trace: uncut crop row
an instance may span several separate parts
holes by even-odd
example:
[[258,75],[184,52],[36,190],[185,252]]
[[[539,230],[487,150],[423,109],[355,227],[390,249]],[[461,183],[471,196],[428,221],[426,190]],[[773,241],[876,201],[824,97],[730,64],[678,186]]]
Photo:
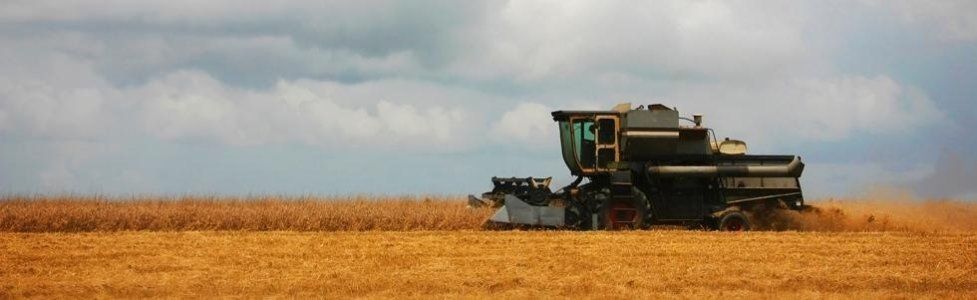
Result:
[[487,209],[471,210],[460,199],[448,197],[346,197],[324,198],[302,197],[287,198],[277,197],[258,197],[244,198],[214,197],[142,198],[121,199],[98,197],[65,196],[61,197],[11,197],[0,199],[0,231],[13,232],[71,232],[148,230],[155,231],[195,231],[218,230],[273,231],[290,231],[453,230],[478,229],[491,211]]
[[[472,209],[467,207],[464,198],[443,196],[406,196],[400,197],[378,196],[328,197],[206,197],[202,196],[113,198],[96,196],[0,196],[0,232],[94,232],[117,231],[203,231],[226,230],[261,231],[351,231],[480,230],[484,222],[494,211],[489,208]],[[977,231],[977,202],[957,200],[916,200],[875,197],[838,200],[808,201],[814,207],[803,212],[786,211],[778,216],[779,229],[802,231],[907,231],[924,232],[947,231]]]

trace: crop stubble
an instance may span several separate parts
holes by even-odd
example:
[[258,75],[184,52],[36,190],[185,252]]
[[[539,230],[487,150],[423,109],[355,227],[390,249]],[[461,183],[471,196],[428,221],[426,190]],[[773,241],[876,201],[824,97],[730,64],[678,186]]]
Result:
[[479,231],[261,232],[204,232],[3,233],[0,237],[0,296],[83,297],[156,297],[269,296],[375,297],[390,298],[419,297],[604,297],[623,298],[658,296],[709,297],[814,297],[835,296],[858,297],[977,297],[977,235],[969,233],[855,232],[763,232],[735,233],[679,231],[588,232],[544,231],[483,232]]

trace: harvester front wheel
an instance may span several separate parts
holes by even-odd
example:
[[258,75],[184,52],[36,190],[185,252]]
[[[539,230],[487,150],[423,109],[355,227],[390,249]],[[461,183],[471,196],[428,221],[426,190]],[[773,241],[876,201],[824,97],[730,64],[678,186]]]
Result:
[[644,194],[639,190],[633,188],[633,194],[631,199],[615,199],[608,197],[601,205],[598,218],[603,229],[608,230],[635,229],[645,229],[650,221],[649,219],[648,202]]
[[585,230],[591,227],[590,220],[591,214],[589,210],[587,210],[586,206],[576,201],[569,201],[567,204],[565,219],[565,222],[568,227],[573,228]]
[[748,217],[744,213],[740,211],[728,211],[719,217],[718,228],[721,231],[749,231],[751,228],[751,224]]

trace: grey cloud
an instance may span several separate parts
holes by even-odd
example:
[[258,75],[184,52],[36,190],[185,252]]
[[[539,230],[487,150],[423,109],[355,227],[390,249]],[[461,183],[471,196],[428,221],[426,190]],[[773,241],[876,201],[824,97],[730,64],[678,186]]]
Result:
[[925,197],[956,197],[977,195],[977,159],[961,155],[957,150],[944,149],[939,155],[935,163],[932,173],[924,178],[910,182],[910,184],[915,191]]
[[164,1],[152,2],[105,2],[100,5],[39,1],[6,3],[0,17],[8,25],[5,33],[22,35],[78,33],[89,42],[104,45],[105,53],[94,58],[104,73],[117,82],[134,77],[143,79],[188,66],[208,71],[226,82],[269,87],[279,79],[318,78],[333,80],[361,81],[390,76],[478,82],[501,80],[531,86],[553,81],[594,80],[594,76],[621,73],[664,80],[766,80],[801,73],[831,75],[824,49],[810,48],[811,32],[823,26],[818,14],[830,14],[830,9],[801,3],[781,4],[670,1],[638,4],[623,2],[565,2],[561,5],[539,2],[467,2],[463,4],[441,1],[411,2],[329,2],[247,3],[214,1],[206,4]]
[[[26,139],[47,139],[129,144],[144,138],[159,143],[201,143],[234,151],[249,147],[299,144],[332,151],[366,148],[397,148],[389,151],[427,153],[433,148],[489,155],[496,149],[549,154],[559,163],[553,144],[531,137],[553,135],[555,127],[544,111],[582,105],[605,109],[616,102],[669,103],[687,112],[707,113],[707,123],[727,135],[746,139],[762,151],[828,142],[843,148],[870,138],[887,138],[902,134],[928,142],[925,130],[944,127],[931,121],[946,115],[943,101],[905,76],[870,70],[850,70],[838,66],[837,55],[845,55],[844,41],[821,27],[839,26],[835,31],[857,31],[861,15],[842,25],[824,24],[833,9],[819,3],[705,2],[669,1],[650,3],[618,2],[327,2],[147,1],[64,2],[58,1],[8,1],[0,4],[0,64],[0,134]],[[954,13],[947,25],[955,41],[968,42],[968,12],[941,9],[912,16],[912,23],[943,24],[940,16]],[[890,169],[873,161],[865,167],[882,173]],[[51,166],[50,180],[68,177]],[[438,147],[426,147],[417,141],[423,137],[432,140]]]
[[817,68],[819,57],[804,47],[802,25],[797,23],[791,8],[771,8],[777,13],[759,13],[752,5],[736,6],[721,2],[693,2],[673,1],[637,4],[620,2],[573,2],[557,6],[539,2],[510,2],[503,8],[490,14],[475,34],[468,36],[467,42],[476,46],[464,57],[454,62],[448,70],[461,76],[480,79],[511,78],[532,84],[555,79],[589,78],[593,75],[620,73],[658,79],[682,78],[687,80],[696,78],[734,80],[782,75],[785,71]]
[[489,136],[494,139],[500,144],[505,145],[517,144],[546,150],[555,151],[559,139],[556,127],[551,117],[550,112],[556,109],[541,104],[532,102],[520,103],[510,110],[502,114],[499,120],[493,123],[489,131]]
[[[464,104],[477,99],[481,103],[492,103],[492,97],[458,88],[409,80],[377,80],[355,84],[349,84],[327,80],[278,80],[270,89],[254,89],[226,84],[207,73],[192,69],[165,71],[142,82],[126,85],[113,84],[98,72],[99,65],[81,55],[69,55],[47,48],[15,47],[0,50],[0,60],[6,67],[0,74],[0,134],[23,137],[118,142],[147,136],[169,141],[207,141],[233,145],[250,145],[274,143],[301,143],[332,148],[362,145],[401,145],[422,152],[456,151],[468,147],[470,132],[481,125],[481,116],[471,116],[470,109],[486,106]],[[382,69],[385,64],[346,58],[336,59],[351,64],[373,64]],[[97,54],[105,49],[98,45],[81,50]],[[68,46],[42,38],[39,44]],[[18,46],[30,42],[17,41],[11,44]],[[67,39],[68,44],[81,41]],[[417,134],[421,131],[434,133]]]
[[948,41],[972,41],[977,40],[977,2],[965,0],[923,1],[900,0],[892,1],[864,1],[872,4],[887,8],[895,13],[903,20],[910,23],[922,24],[936,28],[939,36]]
[[[430,104],[419,106],[422,102],[404,101],[418,96],[400,92],[410,92],[397,86],[414,87],[413,83],[374,83],[370,88],[387,88],[394,98],[347,98],[342,101],[333,101],[331,94],[355,95],[361,87],[325,82],[280,82],[271,91],[251,91],[226,86],[203,72],[179,71],[153,80],[144,85],[120,89],[66,88],[42,85],[13,85],[0,94],[0,108],[5,117],[3,131],[37,137],[46,136],[63,139],[79,139],[117,141],[127,137],[148,136],[163,140],[212,141],[230,145],[256,145],[280,143],[302,143],[324,147],[397,145],[423,152],[450,151],[467,147],[470,134],[479,126],[465,109],[436,103],[444,99],[428,99]],[[7,112],[18,112],[7,118]],[[399,100],[405,103],[390,102]]]
[[[269,87],[279,79],[318,78],[334,80],[364,80],[395,74],[420,74],[417,64],[432,69],[449,61],[462,47],[454,44],[457,36],[481,18],[486,4],[475,2],[461,4],[438,1],[404,3],[395,1],[360,3],[336,2],[294,2],[270,5],[264,2],[246,3],[173,3],[166,1],[142,3],[121,2],[98,5],[39,1],[35,3],[5,3],[0,18],[6,24],[2,34],[20,40],[41,40],[37,47],[45,50],[58,49],[91,59],[99,65],[99,70],[117,83],[130,84],[182,68],[204,69],[226,82],[255,86]],[[77,50],[98,45],[96,50]],[[187,6],[195,7],[192,11],[185,10]]]
[[768,80],[761,83],[747,84],[735,82],[704,83],[698,82],[685,82],[672,84],[667,88],[643,88],[644,81],[624,82],[619,90],[631,90],[633,94],[622,93],[619,97],[626,99],[642,99],[641,94],[651,94],[656,99],[675,104],[683,114],[705,114],[707,125],[715,127],[718,134],[745,139],[755,145],[757,149],[776,150],[779,145],[794,145],[806,142],[812,143],[842,141],[857,135],[869,134],[892,137],[913,132],[917,133],[938,126],[938,120],[945,114],[932,99],[913,86],[898,82],[886,76],[865,77],[861,76],[836,75],[824,78],[815,77]]
[[[268,87],[278,79],[319,78],[338,80],[364,80],[388,76],[408,76],[443,80],[490,81],[529,81],[521,85],[532,86],[544,81],[560,81],[597,74],[625,72],[632,75],[665,78],[719,77],[725,80],[776,76],[799,69],[817,68],[819,57],[803,46],[803,26],[793,17],[798,9],[787,6],[771,8],[777,13],[759,13],[749,5],[741,7],[719,2],[603,3],[569,3],[563,6],[536,2],[476,3],[423,2],[419,3],[385,2],[266,5],[262,2],[225,7],[212,3],[188,12],[182,5],[168,2],[132,3],[111,3],[101,6],[41,2],[33,9],[9,5],[0,18],[10,24],[5,33],[26,36],[41,35],[60,40],[64,35],[75,34],[81,43],[101,45],[101,51],[90,56],[111,79],[124,83],[129,78],[143,79],[188,66],[209,71],[227,82]],[[87,46],[63,45],[67,48]]]

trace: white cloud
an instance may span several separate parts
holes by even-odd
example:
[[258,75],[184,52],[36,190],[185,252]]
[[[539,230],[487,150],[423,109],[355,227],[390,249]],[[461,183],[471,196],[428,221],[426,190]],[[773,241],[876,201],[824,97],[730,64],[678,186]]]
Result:
[[[969,1],[919,2],[891,1],[879,7],[854,7],[849,14],[834,14],[838,9],[817,3],[781,2],[660,1],[655,3],[567,1],[403,4],[399,2],[264,2],[106,1],[99,4],[41,0],[0,2],[0,66],[0,134],[32,139],[129,143],[143,138],[159,142],[188,141],[229,145],[307,144],[331,150],[368,148],[391,152],[464,151],[503,145],[533,149],[558,156],[557,127],[549,116],[551,110],[576,108],[605,109],[622,100],[643,104],[662,102],[688,113],[706,113],[706,123],[722,135],[746,139],[757,150],[798,151],[797,143],[832,142],[839,146],[866,137],[925,138],[925,131],[944,115],[937,103],[903,76],[846,64],[839,56],[854,55],[846,40],[900,31],[892,12],[910,26],[934,27],[942,38],[965,42],[977,39],[977,11]],[[70,173],[77,165],[60,169],[53,167],[42,177],[53,186],[85,176]],[[871,177],[890,169],[878,166],[876,171],[860,174]],[[881,11],[887,18],[865,22],[864,16],[877,17]]]
[[[945,116],[936,103],[920,90],[884,75],[870,77],[845,75],[827,77],[799,77],[744,84],[740,82],[720,82],[716,83],[684,82],[671,85],[667,89],[649,90],[648,86],[655,87],[654,81],[639,80],[623,85],[608,85],[607,90],[619,89],[600,104],[588,104],[586,109],[608,109],[617,102],[630,101],[635,105],[661,103],[678,108],[683,115],[705,114],[705,125],[715,129],[720,138],[727,137],[745,139],[758,152],[791,150],[798,151],[797,143],[843,142],[854,137],[869,135],[894,138],[920,134],[940,123]],[[536,147],[550,142],[547,138],[555,135],[556,127],[548,113],[553,110],[572,109],[579,105],[563,102],[556,104],[523,103],[507,112],[494,124],[491,131],[495,140],[509,143],[520,142]],[[542,141],[533,137],[545,137]]]
[[471,78],[495,78],[506,77],[529,81],[569,78],[619,72],[663,78],[676,77],[717,77],[726,80],[739,80],[755,78],[768,78],[803,69],[817,69],[821,58],[804,46],[802,26],[794,8],[765,4],[734,5],[724,2],[657,1],[652,3],[569,1],[548,2],[516,1],[491,14],[465,41],[478,51],[471,51],[452,64],[451,71]]
[[498,121],[493,124],[490,130],[490,135],[497,143],[505,145],[525,145],[535,148],[552,148],[552,146],[557,145],[557,125],[554,123],[550,114],[554,110],[544,104],[534,103],[521,103],[517,105],[511,110],[504,113]]
[[377,104],[377,118],[393,135],[396,139],[407,140],[412,140],[422,143],[430,142],[436,144],[457,139],[458,129],[464,130],[463,126],[470,126],[475,124],[466,124],[466,113],[459,108],[447,109],[437,106],[428,108],[422,111],[412,105],[391,103],[387,101],[382,101]]
[[369,114],[365,108],[347,107],[341,106],[330,99],[316,93],[305,87],[280,81],[275,90],[275,96],[261,98],[269,98],[267,105],[258,111],[269,113],[274,117],[262,122],[259,115],[255,123],[267,123],[269,129],[267,134],[285,136],[293,135],[310,144],[339,144],[373,139],[378,137],[383,128],[377,118]]
[[759,85],[705,84],[683,85],[665,97],[681,103],[680,110],[684,113],[706,113],[706,125],[713,127],[721,135],[741,138],[767,149],[781,143],[828,141],[841,141],[858,134],[876,134],[893,136],[919,130],[938,122],[944,115],[932,100],[920,91],[910,86],[905,86],[886,76],[867,77],[859,76],[842,76],[825,78],[792,79],[773,81]]
[[96,88],[59,88],[37,82],[31,82],[22,84],[0,83],[0,129],[20,135],[55,138],[88,138],[100,135],[104,131],[109,129],[104,116],[111,113],[106,106],[106,97],[112,96]]
[[[216,139],[232,145],[252,145],[287,142],[300,142],[327,147],[367,145],[384,145],[414,147],[418,150],[429,149],[435,151],[462,148],[473,125],[467,122],[466,113],[462,108],[437,106],[418,107],[412,104],[414,95],[405,94],[395,101],[374,99],[375,105],[340,104],[327,94],[316,92],[314,87],[321,82],[307,82],[301,83],[282,81],[269,91],[248,91],[226,87],[207,75],[199,72],[178,72],[132,91],[131,95],[145,99],[143,111],[147,131],[162,139]],[[334,85],[325,83],[341,89],[357,89],[357,86]]]
[[855,76],[821,80],[797,80],[799,104],[789,117],[807,122],[800,127],[812,137],[824,139],[839,139],[848,137],[855,131],[862,131],[870,133],[896,133],[910,130],[939,121],[943,115],[926,95],[912,87],[905,87],[886,76],[879,76],[872,78]]
[[927,24],[936,28],[939,36],[944,39],[952,41],[972,41],[977,40],[977,2],[969,0],[914,1],[910,0],[900,0],[878,1],[871,0],[865,2],[889,8],[906,22]]
[[[18,78],[9,74],[0,86],[0,130],[16,135],[74,140],[81,139],[116,141],[137,137],[150,137],[162,140],[181,140],[239,145],[257,145],[295,142],[331,148],[384,145],[405,147],[422,152],[454,151],[466,148],[481,119],[472,116],[461,107],[449,106],[456,96],[467,94],[447,88],[433,90],[425,84],[399,81],[349,85],[326,81],[281,81],[270,90],[253,90],[226,85],[204,72],[189,70],[172,72],[138,86],[114,87],[96,79],[91,87],[82,87],[74,77],[96,76],[89,65],[69,61],[61,67],[52,67],[48,71],[70,71],[65,80],[43,81],[32,77]],[[335,101],[335,95],[348,98]]]
[[320,6],[313,3],[293,3],[289,5],[278,5],[266,2],[254,2],[246,4],[235,1],[213,1],[205,3],[197,3],[193,1],[146,1],[138,4],[126,1],[110,0],[95,4],[91,3],[73,2],[43,1],[8,1],[4,3],[0,12],[0,18],[9,21],[87,21],[141,19],[145,21],[166,22],[194,21],[203,22],[210,18],[212,22],[223,21],[240,15],[267,14],[279,14],[289,12],[300,12],[304,9],[314,10]]
[[196,138],[205,139],[215,138],[230,143],[240,143],[239,137],[234,134],[237,126],[235,104],[227,91],[215,80],[204,74],[197,72],[178,72],[152,82],[142,87],[129,91],[125,97],[139,100],[141,107],[139,112],[146,131],[151,135],[164,140],[192,139]]

